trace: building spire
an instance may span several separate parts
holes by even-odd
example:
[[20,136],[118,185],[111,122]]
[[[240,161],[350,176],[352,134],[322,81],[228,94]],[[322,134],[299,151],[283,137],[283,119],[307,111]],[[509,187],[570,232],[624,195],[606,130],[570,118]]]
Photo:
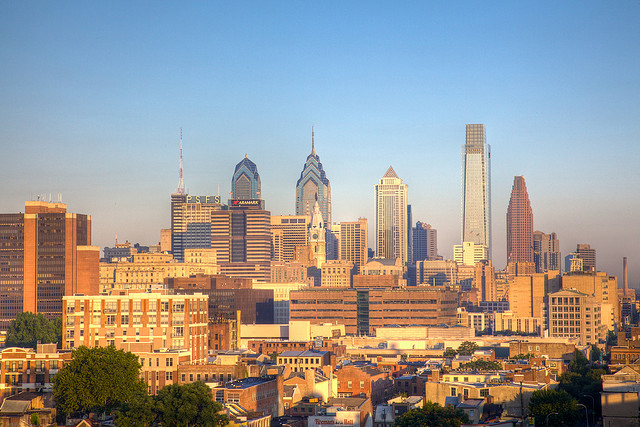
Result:
[[183,179],[183,154],[182,133],[182,128],[180,128],[180,151],[179,172],[179,178],[178,187],[176,191],[179,194],[185,194],[185,191]]
[[312,148],[311,153],[312,155],[316,155],[315,151],[314,134],[314,127],[312,124]]

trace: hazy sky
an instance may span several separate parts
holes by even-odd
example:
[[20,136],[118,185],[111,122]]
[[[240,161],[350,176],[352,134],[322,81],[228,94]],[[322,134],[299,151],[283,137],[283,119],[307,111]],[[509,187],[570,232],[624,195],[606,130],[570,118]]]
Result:
[[93,215],[93,244],[112,246],[115,238],[148,244],[158,242],[160,228],[169,228],[169,195],[177,187],[179,128],[184,128],[184,182],[190,194],[228,194],[235,164],[246,154],[258,165],[266,207],[274,214],[294,213],[295,185],[310,149],[311,127],[315,126],[316,148],[332,186],[333,220],[338,221],[367,217],[373,230],[374,186],[391,164],[407,185],[415,219],[428,222],[438,230],[439,252],[449,259],[460,238],[461,150],[466,123],[485,123],[492,155],[493,255],[497,269],[506,266],[506,210],[514,175],[524,175],[533,208],[535,229],[558,233],[563,256],[583,242],[596,248],[598,269],[621,275],[623,255],[629,258],[631,285],[640,286],[640,4],[639,0],[571,2],[276,2],[0,2],[0,139],[2,146],[0,212],[22,212],[25,201],[40,193],[57,200],[59,192],[70,211]]

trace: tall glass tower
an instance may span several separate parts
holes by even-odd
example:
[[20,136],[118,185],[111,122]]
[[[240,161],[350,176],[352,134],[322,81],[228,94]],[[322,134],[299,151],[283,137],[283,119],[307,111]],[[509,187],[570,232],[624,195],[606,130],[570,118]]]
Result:
[[260,199],[261,187],[260,177],[258,173],[256,165],[245,155],[244,159],[236,165],[231,185],[232,187],[232,198],[241,200]]
[[491,258],[491,219],[490,166],[490,147],[486,142],[485,126],[481,124],[466,124],[465,143],[463,147],[462,170],[462,241],[486,246],[489,260]]
[[331,188],[319,157],[315,152],[314,137],[314,131],[312,127],[312,143],[311,152],[307,158],[299,179],[296,185],[296,215],[310,215],[313,211],[316,199],[318,203],[323,217],[323,221],[326,226],[331,225]]
[[391,165],[379,183],[375,185],[376,201],[375,211],[376,217],[376,246],[375,257],[380,258],[394,259],[399,258],[403,264],[409,261],[408,250],[407,184],[403,184]]

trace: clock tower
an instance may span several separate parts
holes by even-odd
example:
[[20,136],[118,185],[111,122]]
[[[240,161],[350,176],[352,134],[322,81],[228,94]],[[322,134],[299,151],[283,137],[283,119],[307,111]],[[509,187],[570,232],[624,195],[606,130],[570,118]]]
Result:
[[314,258],[316,267],[321,268],[322,264],[326,262],[326,251],[325,234],[326,232],[322,214],[318,201],[316,199],[311,219],[311,224],[309,230],[308,240],[311,248],[312,257]]

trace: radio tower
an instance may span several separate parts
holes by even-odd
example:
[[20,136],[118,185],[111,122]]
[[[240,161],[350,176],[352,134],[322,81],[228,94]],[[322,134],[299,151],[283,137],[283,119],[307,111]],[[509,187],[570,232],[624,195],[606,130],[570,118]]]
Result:
[[177,194],[185,194],[185,191],[183,179],[183,156],[182,135],[182,128],[180,128],[180,153],[179,174],[179,179],[178,186],[177,191],[176,189]]

